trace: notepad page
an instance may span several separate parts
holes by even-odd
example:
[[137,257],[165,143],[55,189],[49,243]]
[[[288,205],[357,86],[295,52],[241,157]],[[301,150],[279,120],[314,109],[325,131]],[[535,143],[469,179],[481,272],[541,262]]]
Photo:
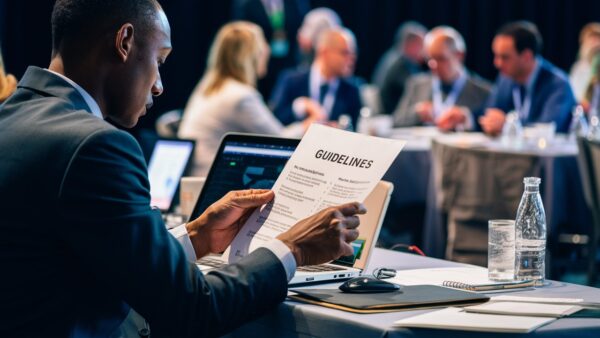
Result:
[[430,312],[412,317],[399,320],[394,323],[394,326],[401,327],[427,328],[468,331],[512,333],[527,333],[532,331],[539,327],[555,320],[555,318],[524,316],[500,315],[473,313],[466,312],[459,308],[450,307],[442,310]]
[[465,307],[464,310],[468,312],[480,313],[499,314],[544,317],[560,318],[574,313],[582,309],[582,307],[574,305],[564,305],[552,304],[534,303],[512,302],[488,302],[488,303],[472,306]]
[[485,268],[473,266],[467,267],[434,268],[424,269],[398,270],[395,277],[389,280],[394,283],[404,285],[423,285],[421,284],[437,285],[441,286],[444,281],[450,281],[474,285],[491,284],[496,283],[488,279],[488,270]]
[[504,296],[500,296],[492,297],[491,301],[505,301],[518,302],[541,303],[566,304],[578,304],[583,302],[583,299],[579,298],[560,298],[538,297],[511,296],[502,295]]

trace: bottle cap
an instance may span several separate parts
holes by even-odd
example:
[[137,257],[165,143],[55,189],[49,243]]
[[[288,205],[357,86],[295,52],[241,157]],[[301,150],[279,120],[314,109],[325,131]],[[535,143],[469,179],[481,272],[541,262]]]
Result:
[[541,178],[535,177],[525,177],[523,181],[525,185],[539,185],[541,182]]

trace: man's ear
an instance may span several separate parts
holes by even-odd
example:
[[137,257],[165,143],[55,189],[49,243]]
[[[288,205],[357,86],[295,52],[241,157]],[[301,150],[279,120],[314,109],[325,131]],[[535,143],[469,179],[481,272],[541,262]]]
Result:
[[120,27],[120,28],[117,32],[115,39],[115,49],[118,57],[122,62],[126,62],[132,50],[134,41],[134,29],[132,24],[126,23]]
[[530,49],[525,49],[521,52],[521,56],[526,59],[526,60],[531,61],[536,58],[532,50]]

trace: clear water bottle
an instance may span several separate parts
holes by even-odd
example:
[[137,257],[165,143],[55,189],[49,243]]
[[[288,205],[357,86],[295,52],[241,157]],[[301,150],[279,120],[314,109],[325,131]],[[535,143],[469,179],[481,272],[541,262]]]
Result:
[[534,280],[536,285],[540,286],[544,284],[545,274],[546,223],[546,217],[539,190],[541,179],[536,177],[526,177],[524,180],[525,189],[518,208],[515,224],[515,278],[518,280]]
[[590,118],[590,123],[587,136],[590,139],[596,140],[600,139],[600,120],[597,114],[592,114]]
[[501,140],[502,144],[506,147],[513,149],[518,149],[522,148],[523,144],[523,130],[521,122],[519,116],[515,111],[510,111],[506,116],[505,122],[502,129]]
[[575,140],[577,136],[587,136],[589,130],[588,125],[583,107],[581,105],[577,105],[573,110],[572,114],[572,118],[569,130],[569,139]]

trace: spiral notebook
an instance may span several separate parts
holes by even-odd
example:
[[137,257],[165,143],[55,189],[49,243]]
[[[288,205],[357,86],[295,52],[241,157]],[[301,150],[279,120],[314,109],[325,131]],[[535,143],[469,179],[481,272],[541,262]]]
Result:
[[534,281],[527,280],[525,281],[495,282],[488,279],[488,269],[474,266],[464,266],[462,267],[455,267],[424,269],[402,270],[397,271],[396,276],[389,281],[402,285],[421,285],[425,284],[442,286],[478,292],[507,291],[511,289],[520,289],[534,286]]

